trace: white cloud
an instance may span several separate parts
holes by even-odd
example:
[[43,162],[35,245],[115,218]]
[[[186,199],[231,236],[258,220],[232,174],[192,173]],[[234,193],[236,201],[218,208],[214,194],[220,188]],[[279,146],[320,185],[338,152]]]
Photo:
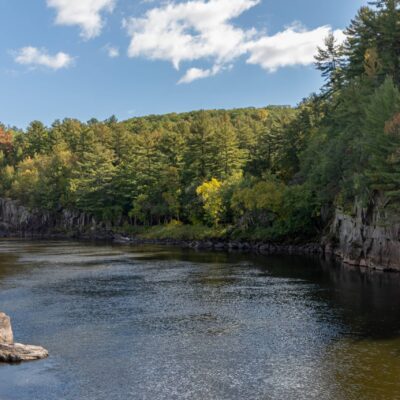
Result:
[[[324,45],[324,40],[332,30],[329,26],[323,26],[316,29],[308,31],[304,29],[293,27],[287,29],[272,36],[266,36],[254,41],[249,42],[247,47],[250,54],[247,63],[259,65],[268,71],[273,72],[280,68],[289,66],[302,65],[308,65],[312,64],[318,47]],[[336,31],[335,36],[342,41],[341,31]]]
[[47,0],[48,7],[55,8],[57,12],[56,19],[56,24],[72,26],[73,25],[78,25],[81,29],[81,36],[86,39],[90,39],[99,35],[103,27],[104,23],[102,16],[102,12],[112,12],[115,5],[116,0]]
[[228,62],[245,52],[244,44],[255,33],[253,30],[245,31],[228,22],[257,4],[260,0],[208,0],[193,0],[183,3],[171,3],[148,11],[143,18],[132,18],[126,21],[125,25],[131,37],[131,41],[128,52],[129,57],[143,56],[152,59],[171,61],[177,70],[181,62],[198,60],[204,58],[213,58],[219,63]]
[[194,81],[195,80],[201,79],[213,76],[217,74],[222,70],[221,66],[217,65],[216,65],[209,69],[205,69],[193,68],[188,69],[184,76],[180,79],[178,83],[180,84],[185,83],[190,83]]
[[73,63],[73,58],[69,55],[63,52],[59,52],[54,55],[49,55],[46,49],[39,49],[31,46],[22,48],[15,52],[15,62],[24,65],[35,67],[41,66],[56,70],[69,67]]
[[115,58],[120,56],[119,48],[111,45],[107,45],[106,47],[105,45],[105,49],[107,53],[110,58]]
[[[134,57],[143,57],[153,60],[163,60],[171,62],[177,70],[182,62],[192,62],[200,60],[210,61],[214,66],[208,69],[190,67],[178,83],[188,83],[198,79],[214,76],[240,56],[247,56],[247,63],[259,65],[268,71],[273,72],[282,67],[301,65],[308,65],[313,63],[317,48],[323,44],[325,38],[331,31],[329,25],[310,30],[297,26],[292,26],[281,32],[271,35],[259,32],[255,29],[243,29],[234,25],[232,21],[246,11],[260,3],[261,0],[192,0],[183,2],[172,2],[150,9],[140,18],[131,18],[123,22],[131,38],[127,56]],[[339,31],[335,31],[335,35],[342,41],[345,35]]]

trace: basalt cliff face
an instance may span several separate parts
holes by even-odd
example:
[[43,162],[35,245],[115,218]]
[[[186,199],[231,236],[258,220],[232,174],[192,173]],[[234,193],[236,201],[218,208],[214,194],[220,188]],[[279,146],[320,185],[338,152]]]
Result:
[[75,238],[83,237],[92,238],[102,238],[106,233],[106,227],[102,224],[97,223],[94,217],[80,212],[68,210],[61,210],[58,212],[51,212],[35,209],[32,210],[24,206],[13,200],[0,198],[0,237],[60,237],[64,238],[68,237]]
[[336,255],[346,263],[352,265],[382,270],[387,270],[400,271],[400,223],[398,218],[394,213],[387,210],[386,201],[383,197],[376,197],[369,207],[364,208],[359,205],[355,206],[352,215],[348,215],[340,210],[336,210],[335,217],[330,229],[330,233],[327,237],[323,239],[323,245],[326,253]]

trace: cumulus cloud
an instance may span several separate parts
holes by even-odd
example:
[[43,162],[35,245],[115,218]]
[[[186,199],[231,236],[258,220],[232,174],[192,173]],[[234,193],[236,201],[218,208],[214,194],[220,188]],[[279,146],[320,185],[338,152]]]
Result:
[[[214,76],[240,56],[246,56],[248,64],[257,64],[271,73],[282,67],[301,65],[308,65],[313,63],[317,48],[322,45],[326,36],[333,30],[328,26],[323,26],[312,30],[308,30],[298,25],[294,25],[273,35],[267,35],[254,29],[243,29],[235,25],[233,21],[243,13],[259,4],[261,0],[192,0],[184,2],[172,2],[150,9],[140,18],[131,18],[123,21],[131,40],[127,55],[131,57],[143,57],[153,60],[163,60],[171,62],[177,70],[183,62],[194,62],[200,60],[207,60],[213,65],[209,69],[189,68],[178,83],[188,83],[198,79]],[[339,30],[334,33],[342,41],[344,36]]]
[[15,52],[15,62],[20,64],[29,66],[34,67],[44,67],[56,70],[69,67],[73,63],[73,58],[69,55],[63,52],[59,52],[54,55],[49,55],[46,49],[39,49],[31,46],[22,48]]
[[193,68],[188,69],[184,76],[180,79],[178,83],[180,84],[185,83],[190,83],[194,81],[195,80],[201,79],[213,76],[217,74],[222,70],[221,66],[217,65],[216,65],[209,69],[205,69]]
[[143,56],[152,59],[171,61],[177,70],[182,61],[191,61],[206,58],[212,58],[219,63],[227,62],[244,53],[246,41],[255,34],[254,30],[245,31],[235,26],[229,22],[257,4],[260,0],[193,0],[183,3],[172,3],[147,11],[143,18],[132,18],[126,21],[125,25],[131,37],[131,41],[128,52],[129,57]]
[[[263,68],[270,72],[274,72],[278,69],[283,67],[299,65],[308,65],[313,63],[317,48],[324,44],[324,40],[332,30],[330,26],[323,26],[316,29],[307,31],[306,29],[299,27],[291,27],[272,36],[265,36],[250,42],[247,45],[249,56],[246,63],[259,65]],[[339,41],[343,41],[344,36],[341,31],[335,31],[334,34]]]
[[115,5],[116,0],[47,0],[47,6],[56,9],[56,24],[69,26],[76,25],[81,28],[81,36],[86,39],[94,38],[100,34],[104,24],[104,21],[102,15],[105,12],[112,12]]

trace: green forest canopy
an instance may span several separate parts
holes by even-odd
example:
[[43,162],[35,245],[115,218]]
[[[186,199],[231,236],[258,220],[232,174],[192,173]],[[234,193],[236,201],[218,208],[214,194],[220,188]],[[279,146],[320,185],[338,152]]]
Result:
[[262,239],[303,238],[318,235],[334,209],[338,207],[350,210],[356,201],[368,204],[377,192],[387,196],[387,206],[396,210],[400,196],[400,0],[380,0],[361,8],[345,32],[348,40],[339,45],[331,35],[316,57],[316,66],[326,81],[320,93],[309,96],[296,107],[274,107],[205,111],[134,118],[120,123],[114,117],[102,122],[93,119],[85,123],[72,119],[55,121],[49,128],[34,120],[25,131],[0,126],[0,196],[16,199],[26,206],[58,211],[65,208],[81,210],[115,226],[150,226],[162,224],[224,227],[226,234]]

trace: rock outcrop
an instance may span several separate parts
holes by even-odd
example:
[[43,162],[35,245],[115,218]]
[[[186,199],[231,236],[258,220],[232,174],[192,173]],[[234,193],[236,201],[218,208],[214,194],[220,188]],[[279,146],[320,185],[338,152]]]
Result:
[[31,361],[43,359],[48,357],[48,352],[42,347],[38,346],[26,345],[17,343],[10,345],[4,344],[0,344],[0,362],[11,363],[19,363],[25,361]]
[[340,210],[336,210],[335,218],[331,226],[330,233],[324,240],[324,245],[326,253],[330,253],[335,255],[342,259],[347,264],[382,270],[400,271],[400,223],[396,218],[393,212],[388,212],[385,199],[381,197],[376,197],[372,203],[366,208],[356,205],[351,216]]
[[48,357],[48,351],[42,347],[39,346],[25,345],[13,342],[13,334],[10,319],[6,314],[0,312],[0,362],[12,363],[16,363],[24,361],[29,361],[42,359]]
[[56,212],[50,212],[45,210],[31,209],[21,205],[15,200],[0,198],[0,237],[44,237],[65,238],[69,237],[74,238],[82,237],[93,238],[97,236],[106,239],[106,230],[104,225],[97,222],[93,216],[78,211],[63,209]]

